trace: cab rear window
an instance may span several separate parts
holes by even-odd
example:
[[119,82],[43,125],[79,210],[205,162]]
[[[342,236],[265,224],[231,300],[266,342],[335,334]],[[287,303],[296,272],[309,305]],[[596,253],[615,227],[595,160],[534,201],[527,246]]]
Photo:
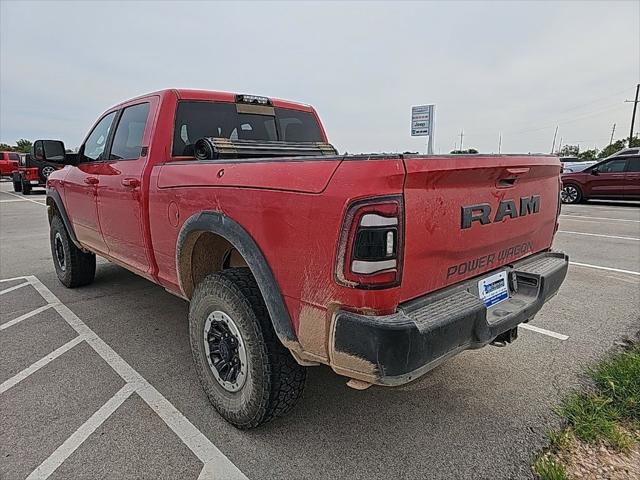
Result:
[[213,137],[246,140],[304,142],[323,142],[321,130],[315,117],[312,113],[289,109],[279,108],[273,108],[273,114],[242,113],[238,111],[237,105],[233,103],[190,101],[179,102],[177,107],[172,152],[172,156],[193,156],[193,146],[197,140],[203,137]]
[[9,160],[15,161],[19,162],[20,160],[20,155],[17,153],[9,153]]

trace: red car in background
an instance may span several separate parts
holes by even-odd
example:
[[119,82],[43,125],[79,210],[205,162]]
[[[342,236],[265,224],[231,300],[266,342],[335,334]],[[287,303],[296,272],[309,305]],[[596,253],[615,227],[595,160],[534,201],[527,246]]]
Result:
[[567,203],[577,203],[591,199],[597,199],[640,200],[640,149],[635,148],[622,151],[580,172],[570,173],[564,173],[561,178],[563,183],[562,194],[562,202]]
[[8,152],[0,152],[0,176],[11,176],[13,171],[18,169],[20,158],[19,153],[13,152]]

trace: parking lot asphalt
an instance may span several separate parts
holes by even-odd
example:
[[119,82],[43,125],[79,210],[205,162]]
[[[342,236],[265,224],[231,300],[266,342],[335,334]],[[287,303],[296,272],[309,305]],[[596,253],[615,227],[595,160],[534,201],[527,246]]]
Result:
[[187,303],[116,265],[100,260],[93,285],[70,291],[59,285],[51,260],[43,193],[26,197],[10,195],[10,183],[0,183],[0,279],[14,279],[0,283],[0,478],[9,480],[29,478],[216,478],[375,479],[379,478],[436,479],[529,479],[532,454],[545,443],[545,431],[557,423],[551,408],[580,381],[584,366],[605,354],[620,339],[640,329],[640,207],[638,203],[598,202],[564,207],[554,247],[569,253],[572,263],[563,287],[530,324],[539,330],[520,329],[518,341],[507,347],[464,352],[410,385],[395,389],[375,387],[359,392],[346,387],[346,380],[324,367],[310,368],[304,397],[291,414],[250,432],[239,431],[223,421],[211,407],[199,385],[190,354],[187,325]]

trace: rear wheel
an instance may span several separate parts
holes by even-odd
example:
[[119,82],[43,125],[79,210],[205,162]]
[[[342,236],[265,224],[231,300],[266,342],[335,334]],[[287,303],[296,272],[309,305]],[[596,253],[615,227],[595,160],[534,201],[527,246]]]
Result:
[[21,190],[23,195],[29,195],[31,192],[31,185],[27,182],[22,181],[22,185]]
[[578,203],[583,200],[583,195],[581,189],[576,185],[572,184],[568,184],[563,186],[561,194],[562,201],[569,204]]
[[306,378],[306,370],[295,361],[288,350],[281,344],[273,329],[269,315],[256,282],[248,268],[233,268],[207,276],[197,287],[191,300],[189,316],[190,341],[197,372],[202,386],[215,409],[229,422],[241,429],[254,428],[290,411],[301,396]]
[[55,268],[59,280],[68,288],[74,288],[90,284],[94,281],[96,266],[96,258],[94,254],[84,252],[77,247],[72,241],[60,217],[56,214],[52,219],[50,229],[50,239],[52,255]]

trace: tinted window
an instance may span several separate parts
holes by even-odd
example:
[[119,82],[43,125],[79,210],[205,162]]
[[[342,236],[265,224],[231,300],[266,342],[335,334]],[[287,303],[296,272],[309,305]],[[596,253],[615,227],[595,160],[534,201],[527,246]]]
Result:
[[209,136],[221,138],[272,141],[277,140],[307,142],[319,142],[323,141],[318,124],[314,116],[310,113],[278,108],[273,109],[273,115],[263,115],[252,113],[238,113],[236,104],[232,103],[198,102],[180,102],[177,109],[172,152],[173,156],[193,156],[193,144],[200,138]]
[[9,153],[9,160],[18,161],[19,163],[20,159],[20,155],[17,153]]
[[629,172],[640,172],[640,157],[633,157],[628,160],[629,164],[627,168],[628,173]]
[[143,103],[138,105],[125,108],[119,121],[115,133],[111,149],[110,159],[136,159],[140,157],[143,136],[149,111],[149,103]]
[[104,151],[111,127],[116,114],[116,112],[112,112],[107,115],[98,123],[85,141],[83,155],[85,161],[94,161],[103,159],[102,155]]
[[617,160],[613,160],[605,163],[598,167],[598,170],[603,173],[611,173],[624,172],[626,166],[627,160],[625,159],[619,159]]

